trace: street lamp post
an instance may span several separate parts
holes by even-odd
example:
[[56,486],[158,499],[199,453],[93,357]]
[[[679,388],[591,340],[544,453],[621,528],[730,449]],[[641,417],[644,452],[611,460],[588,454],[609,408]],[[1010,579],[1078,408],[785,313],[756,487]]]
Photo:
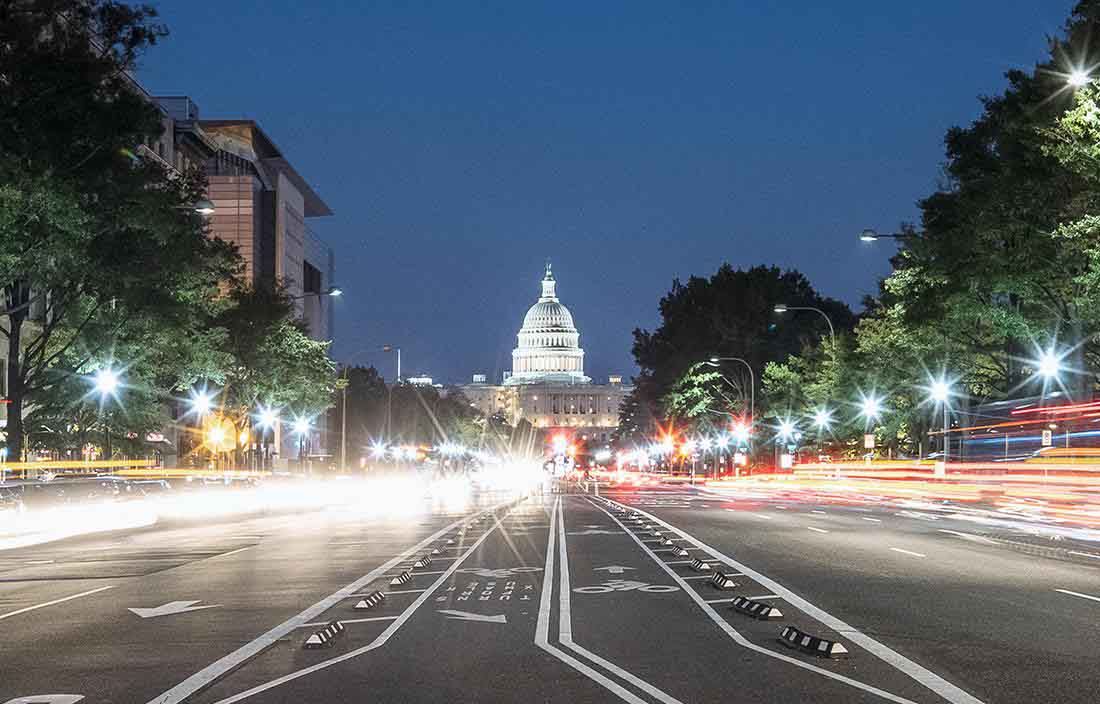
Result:
[[342,471],[347,471],[346,460],[346,423],[347,401],[347,390],[349,383],[347,377],[348,367],[345,366],[343,376],[336,381],[336,388],[342,391],[341,429],[341,437],[340,464]]
[[915,237],[915,233],[901,233],[883,234],[879,233],[873,229],[868,228],[861,231],[859,235],[859,239],[864,242],[874,242],[883,239],[905,240]]
[[750,376],[750,425],[755,419],[755,378],[753,370],[751,366],[745,359],[738,357],[711,357],[706,364],[713,367],[720,367],[720,362],[727,361],[734,361],[739,362],[747,368]]
[[[98,371],[92,379],[95,392],[99,394],[101,410],[108,397],[114,397],[121,384],[119,373],[109,367]],[[104,452],[106,459],[110,460],[112,455],[110,425],[109,420],[105,420],[104,426],[105,438]]]
[[949,424],[949,407],[948,400],[951,393],[949,384],[944,379],[934,380],[930,388],[931,396],[934,401],[942,406],[943,419],[942,436],[942,460],[945,466],[948,460],[949,450],[949,442],[948,438]]
[[824,311],[816,307],[810,306],[790,306],[781,303],[774,306],[774,313],[781,314],[791,311],[803,310],[814,311],[821,315],[827,322],[830,334],[831,345],[834,356],[836,352],[835,330],[830,318]]
[[[387,443],[391,441],[392,430],[391,426],[392,420],[392,384],[388,390],[387,401],[386,424],[386,439]],[[384,345],[381,349],[385,352],[396,351],[396,376],[394,384],[400,383],[401,379],[401,347],[390,345]]]
[[316,296],[320,297],[322,296],[339,297],[343,295],[343,290],[339,287],[331,287],[323,291],[308,292],[288,297],[292,300],[298,300],[306,298],[310,296]]

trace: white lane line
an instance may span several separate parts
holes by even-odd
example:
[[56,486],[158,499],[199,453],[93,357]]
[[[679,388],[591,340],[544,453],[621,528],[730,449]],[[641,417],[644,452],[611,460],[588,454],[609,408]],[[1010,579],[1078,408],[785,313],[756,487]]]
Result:
[[655,686],[631,673],[623,668],[591,652],[573,641],[571,621],[571,593],[572,589],[570,581],[565,527],[564,502],[559,513],[558,521],[560,585],[559,590],[559,642],[583,657],[601,666],[665,704],[684,704]]
[[557,533],[553,528],[558,516],[561,499],[559,496],[553,505],[550,522],[551,526],[549,532],[540,605],[534,642],[537,646],[581,673],[600,684],[623,700],[633,704],[646,704],[646,702],[606,676],[549,643],[549,622],[552,596],[555,547]]
[[891,547],[890,550],[900,553],[916,557],[923,558],[927,556],[924,554],[908,550],[894,547]]
[[766,520],[772,520],[775,518],[764,514],[754,513],[750,513],[747,515],[749,515]]
[[761,595],[746,597],[754,600],[760,599],[764,599],[781,598],[777,595],[773,594],[767,594]]
[[829,533],[829,531],[827,530],[814,527],[810,526],[806,526],[807,530],[814,531],[820,533]]
[[86,591],[61,598],[26,607],[0,615],[0,621],[10,617],[35,610],[89,595],[111,589],[114,585],[110,585]]
[[[411,568],[407,570],[413,577],[421,575],[439,575],[444,573],[446,571],[427,571],[415,570]],[[383,579],[391,579],[398,576],[403,573],[395,574],[384,575]]]
[[[848,639],[904,673],[953,704],[984,704],[981,700],[855,628],[849,624],[823,610],[767,576],[730,557],[683,531],[645,511],[638,511],[671,530],[675,530],[699,547],[728,565],[741,571],[804,613],[837,632],[844,633]],[[715,612],[699,600],[719,627],[726,631],[735,641],[749,648],[791,663],[877,694],[894,702],[910,702],[905,699],[862,683],[763,648],[748,641]],[[679,576],[668,567],[664,568],[678,580]],[[698,597],[692,590],[687,590],[692,599]]]
[[250,697],[304,676],[358,656],[384,645],[395,632],[408,620],[420,605],[426,601],[433,591],[443,584],[462,562],[478,548],[501,523],[497,521],[470,545],[469,551],[465,554],[449,568],[407,608],[373,641],[367,645],[296,671],[220,700],[214,704],[230,704]]
[[[382,616],[351,619],[334,619],[344,624],[350,624],[368,622],[394,620],[400,616]],[[327,626],[331,621],[323,621],[321,622],[317,622],[302,624],[299,628]]]
[[735,600],[734,598],[724,598],[720,599],[713,599],[705,600],[705,603],[711,604],[718,603],[727,603],[731,602]]
[[212,558],[223,557],[229,556],[250,549],[255,546],[250,545],[229,551],[230,552],[221,553],[211,556]]
[[[384,593],[388,595],[393,594],[403,594],[420,593],[428,590],[425,589],[410,589],[408,590],[389,590]],[[354,596],[359,596],[358,594]]]
[[[301,623],[310,622],[322,613],[375,580],[394,567],[456,528],[468,522],[471,518],[465,518],[453,522],[404,552],[388,561],[374,570],[323,599],[255,639],[190,676],[178,684],[154,698],[147,704],[179,704],[199,690],[209,685],[228,672],[240,666],[296,629]],[[494,509],[504,506],[508,502],[500,502]]]
[[997,542],[983,536],[947,529],[937,529],[937,532],[954,535],[965,539],[983,542],[988,544],[997,545]]
[[673,565],[684,564],[689,564],[693,562],[693,560],[675,560],[671,561],[665,561],[665,564]]
[[1087,557],[1095,559],[1100,559],[1100,554],[1096,554],[1077,551],[1069,551],[1069,555],[1070,554]]
[[31,565],[53,564],[56,561],[49,559],[47,560],[30,560],[24,561],[24,564]]
[[1099,602],[1100,602],[1100,597],[1081,593],[1069,590],[1061,589],[1060,588],[1053,591],[1061,593]]
[[826,513],[827,512],[820,510],[813,510],[808,513],[815,514],[825,515]]
[[681,579],[687,580],[691,580],[712,579],[714,574],[709,574],[711,575],[685,576]]
[[870,522],[881,523],[881,519],[872,518],[870,517],[861,517],[862,520]]

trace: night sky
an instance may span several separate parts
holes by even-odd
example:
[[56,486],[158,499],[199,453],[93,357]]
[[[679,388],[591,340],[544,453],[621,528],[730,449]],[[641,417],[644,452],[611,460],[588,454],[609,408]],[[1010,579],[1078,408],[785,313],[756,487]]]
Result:
[[887,231],[918,216],[915,203],[939,183],[944,130],[979,115],[978,96],[1001,93],[1005,69],[1030,66],[1044,57],[1046,36],[1059,33],[1073,0],[928,0],[924,2],[592,2],[414,2],[191,0],[157,3],[172,35],[145,58],[138,77],[153,95],[191,95],[205,118],[254,118],[336,213],[309,223],[336,251],[338,280],[347,294],[337,304],[336,359],[377,366],[392,378],[393,357],[377,349],[388,342],[403,347],[403,375],[425,372],[445,382],[467,381],[474,371],[498,377],[507,368],[523,314],[536,298],[545,260],[552,260],[560,295],[579,325],[588,374],[603,382],[609,373],[635,374],[630,348],[632,328],[656,326],[658,300],[675,278],[711,274],[723,260],[742,267],[763,263],[801,269],[820,292],[856,305],[887,271],[892,243],[863,244],[855,236],[865,226]]

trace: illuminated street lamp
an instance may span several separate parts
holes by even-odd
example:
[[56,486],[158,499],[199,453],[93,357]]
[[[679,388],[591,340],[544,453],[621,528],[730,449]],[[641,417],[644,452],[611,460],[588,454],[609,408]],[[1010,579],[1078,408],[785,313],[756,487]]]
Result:
[[929,396],[933,402],[942,406],[943,417],[942,440],[942,446],[943,462],[946,463],[948,459],[949,449],[948,435],[949,427],[949,399],[952,394],[950,385],[945,379],[941,378],[932,381],[929,387]]
[[1037,373],[1046,379],[1055,379],[1059,376],[1062,369],[1061,358],[1051,348],[1042,353],[1036,364]]
[[1076,69],[1071,72],[1067,78],[1067,83],[1074,88],[1080,88],[1089,84],[1091,80],[1089,73],[1080,69]]
[[754,421],[755,417],[755,377],[752,367],[747,360],[739,357],[723,357],[711,356],[706,364],[713,367],[720,367],[720,362],[727,361],[734,361],[742,364],[747,368],[750,378],[750,423]]
[[794,435],[796,431],[796,425],[789,419],[784,419],[780,421],[777,437],[785,441],[790,440]]
[[878,418],[882,412],[881,400],[873,396],[867,396],[862,399],[860,406],[860,415],[864,416],[869,423]]
[[212,406],[212,397],[204,390],[192,393],[190,401],[192,411],[201,418],[211,410]]
[[305,444],[305,439],[310,430],[310,420],[304,416],[300,416],[294,420],[292,427],[293,432],[297,434],[299,438],[299,461],[301,470],[305,468],[304,448]]
[[827,323],[830,333],[830,340],[834,355],[836,350],[835,332],[834,327],[829,316],[824,311],[819,308],[811,306],[789,306],[783,303],[777,303],[773,309],[776,314],[784,314],[790,311],[813,311],[821,315]]
[[[93,391],[99,395],[100,408],[101,410],[108,397],[115,397],[121,384],[121,377],[119,373],[110,367],[99,369],[94,375],[91,380]],[[104,455],[108,460],[112,456],[110,424],[105,421],[104,426],[105,441],[104,446]]]
[[859,239],[864,242],[875,242],[881,239],[889,239],[902,240],[911,238],[915,235],[911,233],[904,233],[882,234],[871,228],[866,228],[860,232]]
[[832,412],[826,408],[821,408],[816,410],[814,416],[814,425],[821,431],[828,429],[832,422]]

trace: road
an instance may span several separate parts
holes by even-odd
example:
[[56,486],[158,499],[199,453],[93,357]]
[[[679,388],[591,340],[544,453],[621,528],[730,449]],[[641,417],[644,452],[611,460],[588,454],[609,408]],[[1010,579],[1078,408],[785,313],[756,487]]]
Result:
[[[0,702],[228,703],[233,702],[705,702],[722,700],[766,702],[1092,702],[1100,686],[1093,645],[1100,636],[1100,559],[1009,550],[959,521],[920,512],[813,501],[812,497],[746,501],[695,490],[652,489],[605,494],[483,495],[461,510],[426,505],[404,515],[364,515],[348,509],[256,516],[219,522],[167,525],[0,552]],[[843,645],[848,653],[829,659],[783,645],[777,637],[788,626]],[[783,617],[758,621],[730,607],[737,595],[772,604]],[[318,649],[305,649],[306,640],[332,620],[342,620],[344,630]],[[736,586],[723,591],[711,584],[714,572],[726,573]],[[377,590],[386,597],[369,608],[354,608]]]

